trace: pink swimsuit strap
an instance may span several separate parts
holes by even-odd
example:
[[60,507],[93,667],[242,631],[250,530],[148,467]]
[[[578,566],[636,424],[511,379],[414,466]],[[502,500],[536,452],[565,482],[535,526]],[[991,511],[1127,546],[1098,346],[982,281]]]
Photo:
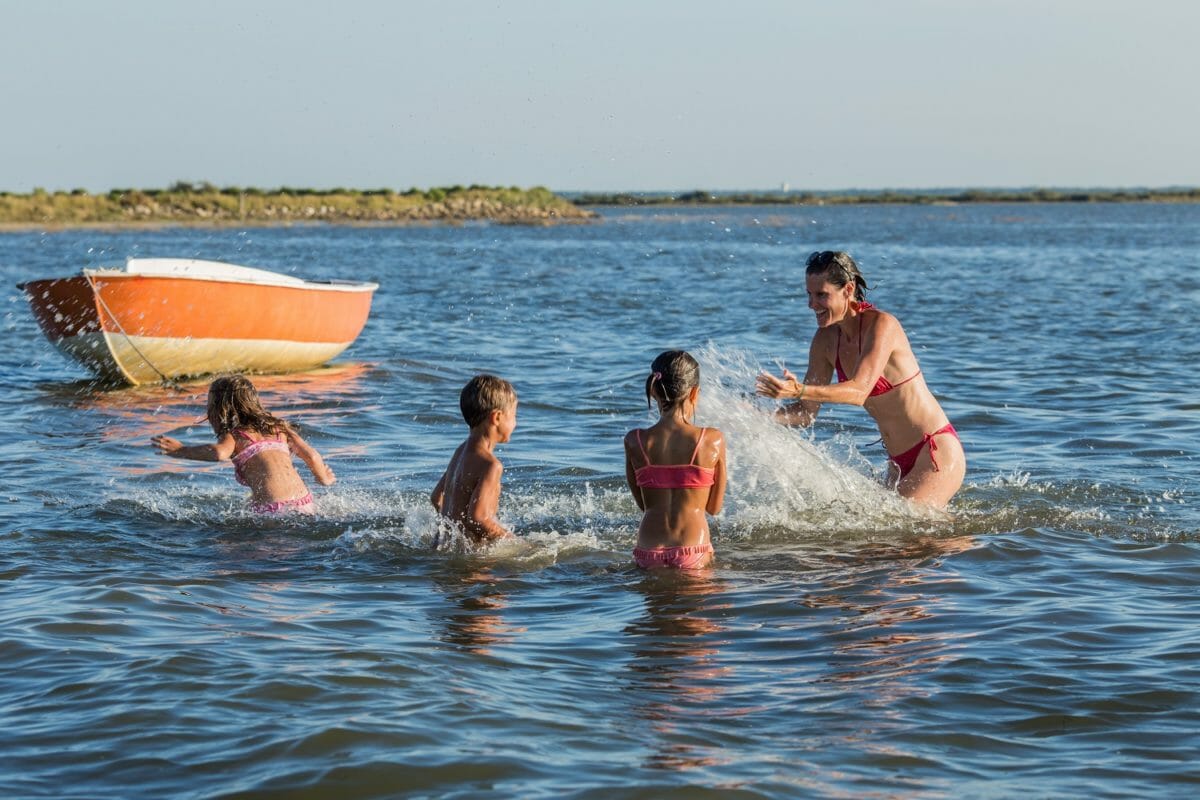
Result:
[[635,470],[635,482],[641,488],[668,489],[706,488],[715,485],[715,468],[701,467],[695,463],[706,429],[702,428],[690,462],[685,465],[657,465],[651,464],[640,435],[640,429],[635,430],[635,436],[646,464]]
[[231,458],[235,465],[241,466],[248,460],[259,453],[269,451],[289,451],[289,447],[287,443],[283,441],[270,439],[264,439],[253,442]]
[[245,448],[232,456],[231,460],[233,464],[236,480],[243,485],[248,485],[243,472],[243,467],[248,460],[263,452],[272,451],[290,452],[290,448],[287,442],[281,438],[251,440],[242,429],[235,429],[232,435],[249,443]]
[[[893,384],[881,375],[869,393],[869,398],[885,394],[915,379],[920,373],[919,368],[914,374],[905,379]],[[835,367],[839,382],[844,382],[848,380],[848,375],[844,370],[840,360],[840,348],[841,330],[840,325],[837,329],[837,344],[835,348]],[[864,302],[859,305],[859,311],[876,310],[872,304]],[[858,354],[861,360],[862,337],[861,332],[862,322],[860,318],[860,329],[858,341]]]

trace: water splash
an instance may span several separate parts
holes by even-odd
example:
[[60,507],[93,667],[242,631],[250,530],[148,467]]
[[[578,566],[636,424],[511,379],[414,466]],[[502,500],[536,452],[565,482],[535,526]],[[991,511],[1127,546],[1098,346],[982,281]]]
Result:
[[702,368],[702,392],[697,421],[721,428],[727,438],[729,481],[725,518],[734,535],[753,536],[767,531],[782,534],[818,534],[909,529],[915,524],[945,523],[945,515],[910,503],[885,487],[849,437],[837,432],[825,439],[825,428],[819,430],[820,442],[812,430],[790,428],[776,423],[770,416],[776,405],[752,395],[755,376],[765,368],[747,352],[709,344],[694,353]]
[[610,513],[619,501],[614,491],[595,493],[587,485],[582,493],[512,492],[503,499],[501,520],[519,533],[518,538],[480,547],[469,540],[461,530],[440,518],[423,495],[397,496],[390,505],[390,514],[370,521],[347,530],[334,543],[335,555],[373,554],[396,555],[435,555],[449,559],[482,560],[520,570],[536,569],[564,561],[602,556],[604,561],[611,561],[616,554],[626,549],[624,540],[632,541],[634,528],[612,524]]

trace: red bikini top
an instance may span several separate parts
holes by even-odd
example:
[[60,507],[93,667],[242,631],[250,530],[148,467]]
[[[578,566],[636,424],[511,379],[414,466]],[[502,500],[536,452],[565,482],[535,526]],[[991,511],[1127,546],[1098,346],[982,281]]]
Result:
[[[920,373],[919,369],[913,375],[897,383],[893,384],[880,374],[868,397],[873,397],[884,394],[915,379]],[[839,382],[844,382],[848,380],[848,376],[845,372],[840,361],[840,349],[841,329],[838,325],[837,334],[838,338],[835,350],[835,368]],[[859,348],[858,354],[861,358],[862,336],[862,321],[860,317],[858,344]],[[872,304],[864,302],[859,305],[859,312],[875,309]]]
[[703,427],[689,465],[652,465],[641,440],[640,429],[635,431],[636,438],[646,464],[635,470],[635,482],[639,488],[671,489],[707,488],[715,485],[715,469],[699,466],[695,462],[706,431]]

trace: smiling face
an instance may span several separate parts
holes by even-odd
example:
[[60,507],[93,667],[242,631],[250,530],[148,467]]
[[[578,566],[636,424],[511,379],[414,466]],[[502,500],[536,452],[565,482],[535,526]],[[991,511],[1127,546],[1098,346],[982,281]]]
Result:
[[840,287],[828,281],[826,274],[806,275],[806,288],[809,308],[813,310],[819,328],[824,328],[837,323],[846,318],[855,290],[854,282],[850,282]]

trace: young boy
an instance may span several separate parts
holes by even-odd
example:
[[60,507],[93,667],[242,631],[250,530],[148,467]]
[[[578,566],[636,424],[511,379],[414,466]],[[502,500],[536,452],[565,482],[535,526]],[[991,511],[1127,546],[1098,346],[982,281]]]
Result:
[[455,451],[445,472],[432,492],[431,502],[441,515],[459,525],[470,539],[477,543],[509,538],[513,536],[496,518],[501,487],[502,464],[492,452],[495,445],[508,442],[516,426],[517,394],[509,382],[493,375],[482,374],[470,379],[460,394],[460,409],[470,429],[468,437]]

